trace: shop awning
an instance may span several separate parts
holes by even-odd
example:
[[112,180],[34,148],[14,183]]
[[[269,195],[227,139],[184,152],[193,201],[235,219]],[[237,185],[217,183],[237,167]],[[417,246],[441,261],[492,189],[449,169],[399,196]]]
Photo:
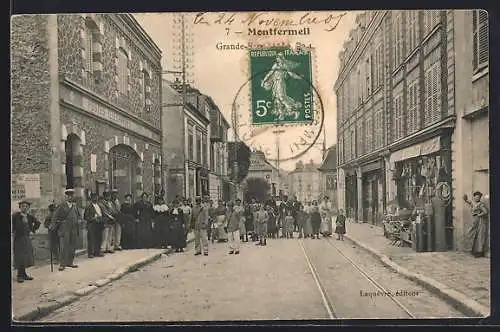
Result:
[[424,155],[427,155],[436,152],[440,150],[440,137],[436,137],[434,138],[415,145],[393,152],[390,157],[391,163],[413,158]]

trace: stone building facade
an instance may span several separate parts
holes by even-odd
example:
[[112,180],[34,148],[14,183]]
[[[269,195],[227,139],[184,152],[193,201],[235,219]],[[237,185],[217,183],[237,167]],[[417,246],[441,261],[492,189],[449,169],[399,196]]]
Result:
[[303,202],[307,202],[315,200],[319,200],[322,196],[322,174],[318,169],[321,165],[316,164],[311,160],[305,164],[301,161],[297,162],[294,170],[288,174],[289,186],[289,196],[296,196],[299,201]]
[[55,15],[30,15],[14,17],[12,21],[12,169],[13,177],[30,174],[39,176],[40,196],[34,207],[44,208],[51,202],[61,200],[65,188],[75,188],[77,197],[83,203],[91,191],[101,192],[106,188],[117,187],[122,197],[126,192],[138,197],[143,191],[151,193],[161,188],[161,130],[160,126],[161,80],[161,51],[130,14],[59,14]]
[[[446,10],[406,10],[402,11],[367,11],[357,17],[357,27],[353,29],[340,55],[341,67],[335,86],[338,114],[338,168],[339,207],[345,207],[349,218],[380,225],[384,213],[390,205],[408,209],[422,208],[430,214],[431,225],[428,231],[432,239],[432,250],[441,251],[461,247],[466,221],[462,214],[457,215],[457,210],[463,210],[462,195],[470,192],[473,180],[487,189],[488,157],[483,148],[477,152],[482,155],[466,161],[473,149],[467,141],[472,137],[472,130],[485,130],[484,117],[487,103],[481,101],[488,93],[483,59],[480,70],[473,70],[471,66],[480,50],[465,46],[465,39],[470,45],[473,37],[472,11]],[[464,119],[464,109],[481,116],[476,121]],[[482,147],[488,142],[484,134],[475,142]],[[464,176],[468,177],[469,185],[461,184]]]

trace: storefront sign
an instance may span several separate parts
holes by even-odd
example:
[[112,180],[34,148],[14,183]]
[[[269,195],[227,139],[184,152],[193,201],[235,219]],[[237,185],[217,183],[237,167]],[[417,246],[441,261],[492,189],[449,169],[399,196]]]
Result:
[[27,199],[31,198],[35,199],[41,197],[40,188],[40,174],[12,174],[12,184],[11,199],[14,201],[18,201],[23,199]]
[[[109,108],[100,103],[97,102],[88,97],[66,88],[64,88],[61,94],[65,102],[82,109],[85,111],[105,120],[109,121],[125,129],[136,133],[158,142],[162,139],[159,134],[136,122],[130,119],[116,111]],[[75,94],[79,95],[79,98],[75,98]],[[81,100],[81,103],[77,102]]]
[[392,154],[390,159],[392,163],[408,159],[414,158],[419,156],[433,153],[439,151],[440,147],[440,140],[439,136],[419,144],[414,145],[398,151],[396,151]]

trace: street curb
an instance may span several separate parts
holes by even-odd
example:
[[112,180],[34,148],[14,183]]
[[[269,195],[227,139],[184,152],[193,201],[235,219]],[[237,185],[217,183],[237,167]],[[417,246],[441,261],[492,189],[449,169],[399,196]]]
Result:
[[[101,287],[121,278],[127,274],[135,271],[141,267],[159,259],[163,255],[172,253],[173,249],[163,249],[161,252],[145,257],[126,267],[119,268],[113,272],[109,276],[90,283],[86,286],[47,303],[39,305],[34,309],[17,317],[13,316],[12,320],[18,322],[23,322],[39,320],[41,318],[55,311],[76,301],[83,296],[87,296]],[[191,239],[186,242],[191,243],[195,239]]]
[[417,273],[412,273],[407,269],[392,261],[390,258],[374,249],[347,235],[343,236],[352,242],[367,251],[380,260],[384,264],[408,279],[417,283],[427,289],[431,291],[438,296],[449,303],[457,309],[468,315],[484,317],[490,316],[490,309],[476,301],[468,298],[467,296],[427,276]]

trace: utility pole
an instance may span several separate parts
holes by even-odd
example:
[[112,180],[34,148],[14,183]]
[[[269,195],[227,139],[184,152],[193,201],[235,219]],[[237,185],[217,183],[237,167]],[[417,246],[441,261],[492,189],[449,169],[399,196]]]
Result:
[[277,130],[273,130],[273,132],[276,136],[276,144],[277,154],[276,165],[278,172],[278,179],[280,175],[280,137],[279,135],[285,132],[284,130],[280,129],[275,129]]

